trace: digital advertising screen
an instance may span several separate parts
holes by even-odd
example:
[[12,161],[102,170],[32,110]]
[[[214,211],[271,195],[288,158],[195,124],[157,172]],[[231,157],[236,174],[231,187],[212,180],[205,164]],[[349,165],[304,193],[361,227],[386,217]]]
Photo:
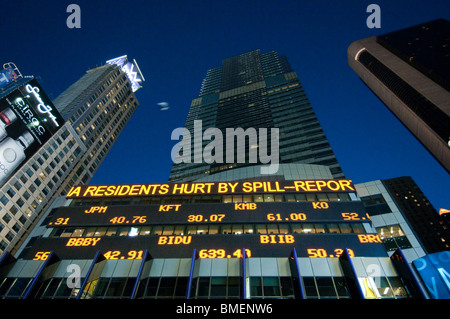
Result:
[[31,80],[23,84],[0,100],[0,187],[47,141],[51,138],[54,133],[64,124],[64,120],[50,100],[36,79],[32,78]]

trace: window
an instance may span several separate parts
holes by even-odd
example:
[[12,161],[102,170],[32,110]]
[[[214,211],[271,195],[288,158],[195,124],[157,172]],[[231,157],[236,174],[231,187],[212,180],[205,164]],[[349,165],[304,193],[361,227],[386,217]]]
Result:
[[396,298],[408,298],[410,297],[409,293],[400,277],[374,277],[370,276],[363,278],[358,278],[358,280],[365,298],[368,299],[382,299],[387,298],[391,299]]
[[33,278],[26,278],[20,277],[18,278],[8,278],[4,281],[0,287],[0,295],[6,296],[12,298],[17,298],[23,296],[27,288],[31,282]]
[[377,194],[377,195],[368,196],[364,197],[361,197],[362,202],[370,216],[373,216],[392,212],[385,200],[383,196],[381,194]]
[[4,213],[6,214],[2,217],[3,221],[5,221],[5,223],[7,223],[12,219],[10,215],[8,213]]
[[344,277],[302,277],[302,280],[307,300],[308,299],[329,299],[346,298],[350,298],[350,294],[347,287]]
[[10,189],[7,191],[7,194],[12,198],[13,198],[15,194],[16,194],[14,190]]
[[227,299],[233,299],[240,298],[241,281],[241,277],[200,277],[193,280],[191,294],[191,298],[206,299],[212,299],[216,298]]
[[[363,224],[359,223],[336,223],[324,224],[302,223],[292,223],[290,224],[234,224],[186,225],[165,225],[137,227],[123,226],[99,227],[93,227],[74,229],[66,229],[72,234],[71,237],[76,237],[83,236],[87,237],[120,236],[137,236],[160,235],[168,236],[177,235],[205,235],[228,234],[240,235],[251,234],[293,234],[328,233],[340,234],[353,233],[365,233]],[[62,235],[66,228],[56,228],[50,236],[57,237]],[[64,235],[65,238],[70,235]]]
[[397,225],[392,225],[380,227],[376,228],[378,234],[382,240],[386,250],[391,251],[395,250],[398,248],[406,249],[404,248],[411,248],[412,246],[399,224],[395,224]]
[[8,200],[5,195],[4,195],[0,197],[0,202],[4,205],[6,205],[8,202]]
[[294,298],[294,294],[293,285],[291,277],[283,277],[270,276],[266,277],[250,277],[250,298]]
[[148,278],[141,279],[139,283],[138,290],[136,294],[136,298],[158,298],[171,299],[184,298],[186,297],[188,282],[189,277],[146,277]]

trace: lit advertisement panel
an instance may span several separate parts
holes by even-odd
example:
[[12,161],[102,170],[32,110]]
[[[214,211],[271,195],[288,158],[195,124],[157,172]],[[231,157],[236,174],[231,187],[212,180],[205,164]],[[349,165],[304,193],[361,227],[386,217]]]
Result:
[[131,84],[132,91],[135,92],[142,87],[141,83],[145,81],[145,80],[137,64],[136,59],[131,62],[128,61],[127,55],[123,56],[119,57],[106,61],[107,64],[118,65],[127,76]]
[[427,290],[433,299],[450,299],[450,252],[448,251],[441,252],[430,254],[413,261],[413,265],[419,274]]
[[40,238],[20,257],[24,259],[38,259],[42,256],[47,256],[52,250],[60,259],[92,259],[98,250],[108,259],[136,259],[147,249],[153,258],[190,258],[194,249],[199,253],[198,258],[238,258],[242,257],[239,252],[246,248],[247,257],[289,257],[295,247],[298,257],[319,258],[337,258],[343,253],[344,249],[348,249],[351,257],[388,257],[379,236],[371,234],[257,234],[235,235],[218,235],[137,236],[133,237],[128,236],[110,237],[78,237]]
[[52,103],[36,79],[33,79],[20,86],[0,100],[0,187],[4,184],[15,171],[19,168],[64,124],[64,120]]
[[101,206],[79,207],[62,207],[55,209],[48,221],[47,226],[54,227],[90,226],[98,225],[107,226],[132,225],[185,224],[189,225],[200,224],[253,223],[281,223],[304,222],[371,222],[361,202],[337,202],[261,202],[257,203],[175,204],[147,205],[137,206]]
[[257,194],[308,193],[312,192],[317,193],[329,192],[338,193],[342,192],[347,193],[355,192],[355,188],[351,180],[341,179],[333,180],[312,180],[266,181],[206,182],[153,184],[115,185],[74,186],[65,197],[70,198],[100,198],[129,197],[139,197],[169,195],[202,195],[217,194],[221,195],[226,194]]

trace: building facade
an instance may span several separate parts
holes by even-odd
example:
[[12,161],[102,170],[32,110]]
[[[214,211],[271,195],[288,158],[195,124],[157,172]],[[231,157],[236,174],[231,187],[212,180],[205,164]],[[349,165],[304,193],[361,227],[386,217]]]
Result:
[[322,179],[288,180],[278,181],[244,180],[229,182],[200,182],[133,185],[75,186],[40,221],[34,232],[16,255],[4,254],[0,262],[0,298],[35,299],[75,298],[80,299],[213,299],[217,298],[236,299],[343,299],[424,298],[425,294],[408,265],[400,249],[389,257],[362,204],[351,181],[343,179]]
[[427,253],[430,254],[450,250],[450,225],[448,219],[438,213],[438,212],[430,203],[425,195],[411,177],[407,176],[383,180],[383,183],[393,199],[418,236]]
[[353,42],[348,49],[348,63],[361,79],[428,150],[446,170],[450,172],[450,42],[449,35],[450,29],[450,22],[441,19],[376,37],[371,37]]
[[[193,142],[187,159],[174,164],[168,181],[190,181],[220,172],[245,166],[266,164],[263,159],[269,155],[279,155],[270,159],[282,164],[296,163],[324,165],[330,167],[332,175],[336,178],[342,178],[344,175],[307,97],[296,74],[291,68],[286,58],[273,51],[266,53],[255,50],[225,59],[220,66],[209,70],[202,84],[199,96],[192,101],[185,127],[193,136],[203,137],[206,130],[214,128],[223,133],[223,155],[210,162],[205,161],[202,152],[212,140],[211,136],[200,141],[200,147],[196,148]],[[247,135],[246,147],[233,142],[235,137],[225,138],[227,129],[242,129]],[[269,178],[277,173],[265,174]],[[249,137],[253,131],[255,138]]]
[[431,254],[450,250],[450,226],[447,219],[438,213],[411,177],[406,176],[395,178],[368,182],[355,185],[358,194],[371,218],[373,225],[384,244],[387,251],[391,254],[398,248],[402,249],[403,253],[410,262],[427,254]]
[[[72,185],[80,185],[88,183],[120,133],[139,104],[132,89],[132,83],[123,67],[116,64],[106,64],[106,65],[89,71],[59,96],[54,102],[50,101],[34,77],[18,77],[2,88],[1,110],[18,105],[15,110],[18,119],[5,127],[9,135],[14,134],[14,125],[29,118],[36,130],[34,134],[34,147],[18,168],[8,176],[0,187],[0,252],[15,252],[42,215],[56,198],[68,192]],[[45,105],[46,114],[52,114],[60,125],[52,130],[47,129],[45,139],[39,133],[44,130],[42,123],[48,123],[38,116],[40,108],[36,107],[35,116],[30,115],[34,106],[39,105],[32,100],[37,98],[37,92]],[[36,94],[23,91],[30,87],[35,87]],[[6,112],[2,119],[3,128],[5,117],[10,113]],[[31,146],[25,150],[31,150]]]
[[410,263],[414,260],[423,256],[427,253],[420,239],[419,234],[415,232],[413,226],[405,216],[402,211],[397,205],[395,200],[387,189],[383,181],[378,180],[357,184],[355,186],[357,193],[371,218],[372,223],[383,243],[387,252],[391,255],[399,248],[401,248],[405,257]]

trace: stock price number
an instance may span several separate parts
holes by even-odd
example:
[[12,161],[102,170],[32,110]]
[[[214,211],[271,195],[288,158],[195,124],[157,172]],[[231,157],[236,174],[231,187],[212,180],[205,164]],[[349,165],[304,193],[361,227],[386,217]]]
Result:
[[303,221],[307,219],[306,214],[302,213],[292,213],[287,217],[283,219],[279,213],[275,214],[267,214],[267,220],[270,221],[284,221],[282,220],[291,221]]
[[220,222],[225,218],[225,214],[213,214],[206,218],[202,215],[188,215],[187,223],[188,222]]
[[344,220],[363,220],[370,219],[369,215],[366,212],[366,217],[359,217],[358,213],[353,212],[351,213],[341,213],[342,216]]
[[[203,249],[199,251],[199,258],[203,259],[206,258],[233,258],[231,257],[242,258],[243,256],[242,251],[243,250],[239,249],[235,251],[231,254],[227,254],[225,250],[223,249]],[[247,258],[251,257],[251,252],[249,249],[245,249],[245,254]]]
[[31,260],[46,260],[48,257],[50,253],[49,251],[45,252],[36,252],[36,253],[33,259]]
[[[328,254],[327,250],[320,248],[318,249],[314,248],[310,248],[312,249],[307,249],[308,257],[311,258],[325,258],[330,257],[328,258],[339,257],[344,251],[344,249],[334,249],[333,254]],[[352,249],[347,249],[348,252],[350,257],[354,257],[355,255]]]
[[143,250],[138,251],[132,250],[125,254],[127,255],[122,255],[121,251],[109,251],[104,254],[103,254],[106,259],[110,259],[114,260],[119,259],[124,259],[131,260],[138,259],[142,259],[143,255]]
[[126,217],[124,216],[118,216],[111,219],[110,220],[111,223],[116,224],[133,223],[131,224],[141,223],[145,223],[147,220],[146,216],[133,216],[133,218],[131,221],[126,219]]
[[69,218],[57,218],[55,222],[50,222],[49,225],[67,225],[69,220]]

